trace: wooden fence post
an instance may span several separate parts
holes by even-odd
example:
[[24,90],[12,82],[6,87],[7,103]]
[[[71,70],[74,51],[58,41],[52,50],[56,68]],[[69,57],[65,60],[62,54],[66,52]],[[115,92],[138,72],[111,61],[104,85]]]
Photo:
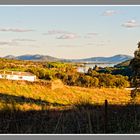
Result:
[[105,100],[104,111],[104,132],[107,133],[108,131],[108,102],[109,101]]

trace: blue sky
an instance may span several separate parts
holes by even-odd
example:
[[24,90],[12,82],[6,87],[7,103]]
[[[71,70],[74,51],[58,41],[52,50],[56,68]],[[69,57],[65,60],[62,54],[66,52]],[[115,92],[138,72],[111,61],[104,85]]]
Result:
[[137,42],[140,41],[140,6],[0,6],[0,56],[11,55],[38,54],[48,55],[60,58],[81,58],[101,56],[112,56],[118,54],[122,54],[133,55],[134,50],[137,48]]

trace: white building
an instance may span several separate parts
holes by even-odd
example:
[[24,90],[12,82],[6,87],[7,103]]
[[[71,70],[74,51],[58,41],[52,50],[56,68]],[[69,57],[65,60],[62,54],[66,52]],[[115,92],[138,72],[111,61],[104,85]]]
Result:
[[36,76],[31,73],[27,72],[23,72],[9,71],[0,71],[0,79],[4,79],[15,80],[22,80],[31,81],[35,81],[36,80]]

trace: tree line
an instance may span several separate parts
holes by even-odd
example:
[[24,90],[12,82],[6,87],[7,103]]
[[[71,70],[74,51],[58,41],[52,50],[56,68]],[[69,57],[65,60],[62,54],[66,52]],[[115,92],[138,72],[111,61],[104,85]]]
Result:
[[49,80],[56,79],[60,79],[62,80],[64,84],[71,86],[91,87],[107,87],[115,88],[115,87],[119,88],[128,87],[129,85],[129,77],[130,76],[126,75],[131,73],[125,68],[126,69],[118,68],[108,68],[100,69],[96,66],[95,68],[89,68],[88,72],[87,73],[83,73],[77,72],[77,70],[76,66],[70,63],[56,62],[35,62],[27,61],[9,60],[1,59],[0,62],[0,69],[4,69],[21,71],[30,72],[34,74],[39,78],[37,79]]

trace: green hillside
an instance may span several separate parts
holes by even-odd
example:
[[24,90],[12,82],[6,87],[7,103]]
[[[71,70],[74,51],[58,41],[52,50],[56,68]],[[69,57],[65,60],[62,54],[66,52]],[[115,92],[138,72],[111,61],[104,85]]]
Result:
[[[0,70],[21,71],[27,71],[37,75],[38,79],[34,82],[22,81],[16,81],[12,80],[0,79],[0,133],[37,134],[35,133],[44,134],[67,134],[71,133],[78,134],[122,133],[136,133],[139,129],[139,120],[140,114],[138,110],[140,103],[140,96],[135,97],[135,108],[132,100],[130,91],[129,91],[124,88],[129,86],[128,76],[114,75],[107,73],[100,73],[94,70],[90,69],[86,74],[77,72],[76,65],[72,63],[50,62],[38,62],[15,60],[4,59],[0,59]],[[108,124],[105,124],[105,106],[104,106],[106,99],[108,102]]]
[[131,60],[126,60],[128,61],[125,61],[114,66],[119,67],[124,67],[129,66]]

